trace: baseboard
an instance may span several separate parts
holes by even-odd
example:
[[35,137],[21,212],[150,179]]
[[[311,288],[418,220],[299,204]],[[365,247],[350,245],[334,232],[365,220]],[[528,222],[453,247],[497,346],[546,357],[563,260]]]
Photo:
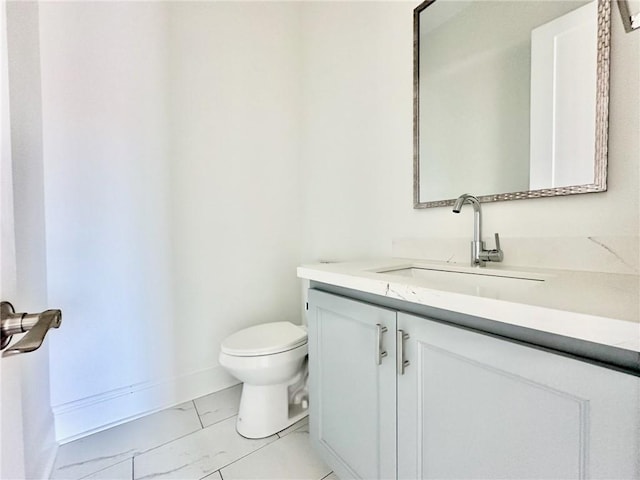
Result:
[[154,382],[145,382],[128,386],[52,407],[55,421],[56,439],[60,444],[66,443],[166,408],[234,385],[239,382],[232,377],[220,366],[210,368],[173,378]]

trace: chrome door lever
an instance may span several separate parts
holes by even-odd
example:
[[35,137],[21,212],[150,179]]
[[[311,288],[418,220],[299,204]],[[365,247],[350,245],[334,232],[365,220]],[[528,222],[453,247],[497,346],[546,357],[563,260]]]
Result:
[[4,352],[2,355],[24,353],[34,351],[40,347],[44,340],[45,336],[49,329],[60,327],[62,316],[61,310],[55,309],[47,310],[39,314],[17,313],[11,303],[2,301],[0,304],[0,331],[1,335],[0,346],[0,350],[4,350],[9,344],[13,335],[28,332],[25,336]]

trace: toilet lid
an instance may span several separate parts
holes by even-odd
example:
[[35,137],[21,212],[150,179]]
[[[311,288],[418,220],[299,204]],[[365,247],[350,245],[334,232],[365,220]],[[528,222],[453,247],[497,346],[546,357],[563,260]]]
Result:
[[273,354],[283,352],[297,347],[303,345],[307,342],[307,333],[305,328],[288,322],[274,322],[247,328],[239,331],[226,338],[222,343],[221,350],[225,354],[237,356],[253,356]]

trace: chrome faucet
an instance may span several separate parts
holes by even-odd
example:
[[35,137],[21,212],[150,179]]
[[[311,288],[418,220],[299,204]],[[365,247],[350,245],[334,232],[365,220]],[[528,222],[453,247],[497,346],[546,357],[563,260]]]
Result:
[[471,266],[477,266],[484,267],[487,261],[500,262],[503,260],[503,252],[500,247],[499,234],[495,233],[496,248],[492,250],[485,250],[485,241],[482,241],[482,216],[480,203],[475,196],[467,194],[462,194],[455,202],[453,209],[453,213],[460,213],[462,206],[466,203],[471,204],[474,210],[474,236],[471,245]]

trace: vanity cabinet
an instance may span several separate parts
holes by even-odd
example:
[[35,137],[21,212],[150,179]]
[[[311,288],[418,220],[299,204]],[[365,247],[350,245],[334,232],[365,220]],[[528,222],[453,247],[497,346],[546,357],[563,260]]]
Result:
[[[635,479],[640,478],[640,378],[523,344],[434,320],[315,290],[309,290],[310,430],[313,446],[341,479],[353,478],[452,479],[584,478]],[[387,351],[378,363],[379,353]],[[387,331],[377,335],[383,325]]]
[[391,310],[312,290],[309,301],[308,338],[310,380],[309,384],[310,408],[310,434],[315,448],[340,478],[384,479],[396,477],[396,353],[394,337],[396,330],[396,312]]

